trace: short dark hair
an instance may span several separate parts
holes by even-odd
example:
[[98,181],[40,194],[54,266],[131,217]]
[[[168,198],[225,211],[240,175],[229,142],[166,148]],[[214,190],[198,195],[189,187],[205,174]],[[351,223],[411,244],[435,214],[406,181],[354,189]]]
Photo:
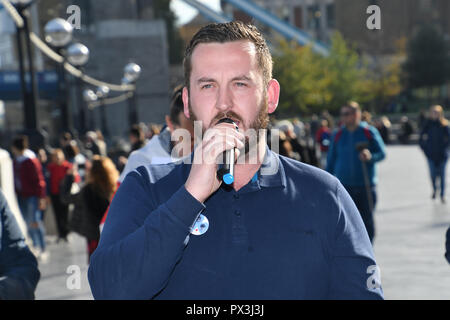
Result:
[[359,103],[358,103],[355,101],[349,101],[348,103],[341,107],[344,108],[348,108],[352,110],[352,112],[354,112],[361,111],[361,107],[360,107]]
[[183,100],[182,99],[182,95],[183,85],[178,85],[173,91],[170,106],[169,117],[172,123],[176,124],[177,125],[181,125],[179,119],[179,114],[183,112],[184,108]]
[[194,35],[186,49],[185,52],[183,64],[184,68],[185,86],[189,89],[189,85],[192,68],[191,60],[193,51],[198,44],[205,43],[212,43],[216,42],[223,43],[244,40],[248,40],[254,44],[256,49],[259,69],[262,71],[264,84],[266,86],[272,77],[273,60],[266,42],[259,30],[253,25],[244,23],[240,21],[234,21],[226,23],[215,23],[204,26]]
[[142,129],[138,124],[134,124],[130,129],[129,134],[136,137],[139,140],[144,140],[144,133]]
[[28,148],[29,146],[29,141],[27,136],[25,135],[20,135],[16,137],[15,137],[12,142],[12,146],[17,149],[17,150],[22,151]]

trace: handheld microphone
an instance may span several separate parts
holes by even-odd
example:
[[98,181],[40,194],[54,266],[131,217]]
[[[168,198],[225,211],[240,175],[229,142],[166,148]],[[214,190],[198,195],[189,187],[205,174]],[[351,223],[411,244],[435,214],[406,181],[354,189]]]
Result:
[[[235,154],[235,148],[228,150],[226,150],[223,154],[223,165],[218,169],[217,174],[218,178],[222,180],[225,184],[230,185],[234,182],[234,176]],[[238,126],[234,123],[234,121],[228,118],[223,118],[217,123],[230,123],[235,125],[236,130],[238,130]]]

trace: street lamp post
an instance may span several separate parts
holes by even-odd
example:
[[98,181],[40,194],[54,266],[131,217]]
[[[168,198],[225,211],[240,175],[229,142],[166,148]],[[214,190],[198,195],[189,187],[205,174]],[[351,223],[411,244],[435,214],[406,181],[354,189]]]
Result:
[[62,128],[65,130],[72,131],[71,122],[69,116],[69,109],[67,101],[67,86],[64,67],[64,63],[66,62],[66,57],[62,53],[63,48],[72,40],[72,35],[73,29],[72,25],[65,20],[60,18],[56,18],[49,21],[46,25],[44,29],[45,33],[45,40],[52,46],[56,49],[57,53],[64,57],[64,61],[58,66],[59,76],[60,76],[59,87],[61,95],[60,99],[60,103],[62,123]]
[[[88,104],[91,102],[97,101],[98,98],[96,94],[93,90],[89,89],[85,89],[83,92],[83,97],[84,101]],[[94,116],[92,108],[89,107],[88,110],[88,130],[94,130],[95,126],[95,123]]]
[[[68,47],[67,52],[67,60],[73,65],[82,71],[82,67],[86,64],[89,58],[89,49],[81,43],[73,43]],[[84,134],[86,131],[86,114],[85,105],[82,101],[82,92],[81,94],[82,86],[82,81],[80,78],[76,78],[76,94],[78,114],[78,120],[77,127],[79,134]]]
[[[24,111],[24,124],[25,130],[29,130],[33,134],[37,131],[36,102],[36,86],[34,66],[29,35],[28,17],[25,11],[33,4],[33,0],[13,0],[12,2],[16,8],[24,23],[22,28],[17,27],[16,37],[17,37],[18,60],[19,64],[20,79]],[[26,57],[28,61],[28,66],[30,78],[30,85],[29,90],[26,81],[26,74],[24,64],[24,52],[22,42],[22,32],[25,36],[26,50]]]
[[97,89],[96,94],[98,98],[100,101],[100,110],[101,126],[101,130],[103,134],[105,137],[109,137],[109,132],[106,117],[106,112],[105,108],[104,100],[108,95],[110,90],[109,87],[105,86],[99,86]]
[[[128,63],[124,69],[124,77],[122,80],[122,84],[131,84],[135,85],[139,77],[141,72],[141,68],[138,64],[134,63]],[[128,99],[129,119],[129,123],[130,127],[138,122],[137,108],[136,101],[136,87]]]

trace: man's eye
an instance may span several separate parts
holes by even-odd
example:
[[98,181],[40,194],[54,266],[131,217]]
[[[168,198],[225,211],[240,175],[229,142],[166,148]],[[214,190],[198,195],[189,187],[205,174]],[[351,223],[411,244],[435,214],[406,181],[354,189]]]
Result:
[[200,88],[204,89],[207,89],[212,88],[212,84],[205,84],[207,85],[204,85]]
[[248,85],[246,83],[240,82],[236,82],[236,86],[241,87],[245,87]]

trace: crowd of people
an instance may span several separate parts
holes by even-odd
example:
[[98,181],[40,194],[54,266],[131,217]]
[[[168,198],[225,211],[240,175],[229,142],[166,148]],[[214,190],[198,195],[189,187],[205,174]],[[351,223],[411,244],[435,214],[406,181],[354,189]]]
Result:
[[[49,257],[46,247],[44,216],[51,204],[57,228],[57,242],[67,242],[69,232],[75,232],[86,238],[88,258],[92,255],[99,242],[101,226],[105,220],[108,207],[115,193],[127,174],[142,165],[168,163],[187,155],[194,149],[193,123],[183,114],[182,92],[180,87],[174,91],[165,126],[137,124],[131,127],[129,133],[129,152],[116,158],[108,157],[108,149],[100,131],[87,132],[83,143],[67,132],[61,135],[59,146],[39,148],[35,153],[29,148],[27,136],[21,135],[14,138],[11,149],[14,160],[14,177],[18,203],[32,241],[31,251],[41,261],[46,261]],[[391,143],[389,131],[392,125],[385,115],[372,121],[369,112],[362,112],[358,104],[353,102],[341,108],[340,118],[334,127],[335,119],[325,111],[320,117],[314,115],[309,122],[303,122],[298,119],[277,121],[272,118],[267,135],[278,135],[279,154],[324,169],[337,176],[351,196],[361,215],[371,242],[375,235],[373,213],[376,203],[376,187],[377,181],[375,163],[385,158],[385,144]],[[432,106],[429,117],[421,124],[419,146],[423,150],[428,162],[433,191],[433,199],[439,194],[445,204],[445,170],[450,136],[447,121],[440,106]],[[173,141],[173,133],[179,128],[187,130],[193,138],[189,141]],[[173,149],[178,143],[186,145],[180,149],[184,154],[178,153],[178,158],[173,158]],[[401,125],[408,128],[404,132],[413,133],[402,117]],[[398,139],[403,144],[405,136]]]

